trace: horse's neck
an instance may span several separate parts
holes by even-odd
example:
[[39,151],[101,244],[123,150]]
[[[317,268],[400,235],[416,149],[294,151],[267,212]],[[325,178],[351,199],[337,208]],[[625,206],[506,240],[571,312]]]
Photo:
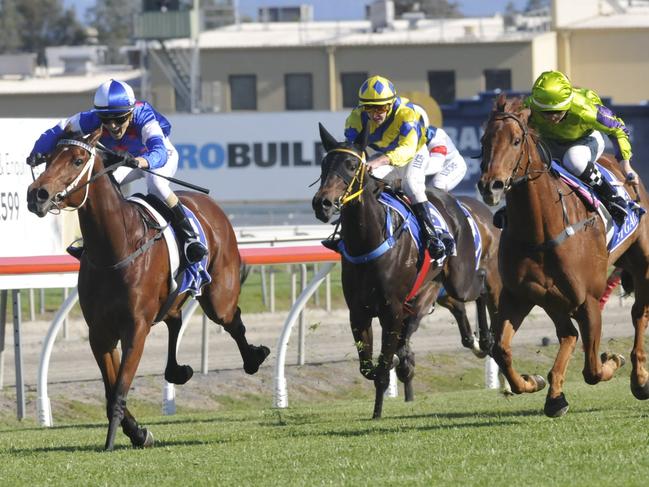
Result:
[[341,231],[347,250],[353,255],[359,255],[373,250],[384,241],[385,215],[385,208],[378,200],[375,195],[366,190],[362,196],[362,200],[357,200],[350,203],[344,207],[341,216]]
[[133,237],[133,219],[132,215],[136,210],[126,201],[111,181],[108,174],[99,178],[90,185],[87,202],[79,209],[79,220],[85,248],[90,254],[94,254],[93,261],[98,263],[118,258],[122,258],[129,253],[129,237]]
[[543,242],[550,238],[556,236],[563,224],[561,205],[558,201],[559,196],[557,183],[538,158],[538,154],[535,150],[530,156],[534,161],[529,168],[529,180],[514,187],[507,193],[507,203],[508,225],[511,229],[516,228],[521,235],[526,235],[526,240],[532,240],[538,242]]

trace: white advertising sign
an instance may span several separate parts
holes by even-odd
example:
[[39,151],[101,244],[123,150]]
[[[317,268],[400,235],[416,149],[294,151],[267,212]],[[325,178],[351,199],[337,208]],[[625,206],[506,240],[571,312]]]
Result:
[[25,160],[35,141],[41,133],[56,123],[56,120],[38,119],[0,119],[0,132],[1,136],[0,151],[0,257],[11,257],[60,254],[63,252],[62,233],[63,220],[52,214],[41,219],[28,211],[26,198],[28,185],[33,181],[30,168],[26,165]]
[[280,112],[282,113],[174,115],[168,117],[172,127],[170,139],[179,152],[179,169],[175,177],[209,188],[214,199],[218,201],[263,201],[310,200],[317,189],[308,186],[319,177],[321,152],[318,125],[319,121],[339,140],[343,139],[344,122],[348,112]]

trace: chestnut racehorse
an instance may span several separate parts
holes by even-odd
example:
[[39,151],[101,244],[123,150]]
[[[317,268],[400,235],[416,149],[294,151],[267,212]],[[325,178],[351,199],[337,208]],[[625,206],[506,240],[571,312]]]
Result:
[[[140,427],[126,406],[126,399],[141,358],[146,338],[154,321],[170,292],[170,267],[167,247],[156,228],[152,228],[136,206],[124,198],[96,146],[101,134],[99,130],[87,136],[63,139],[48,159],[44,172],[29,186],[27,197],[29,210],[42,218],[49,212],[65,208],[78,210],[79,221],[85,249],[81,259],[78,283],[80,305],[89,329],[89,342],[104,382],[109,423],[105,449],[113,449],[118,424],[136,447],[153,445],[153,436],[146,428]],[[207,196],[199,193],[178,192],[180,199],[198,218],[204,230],[209,251],[206,268],[212,279],[197,298],[206,315],[213,321],[223,326],[237,343],[247,373],[254,374],[269,353],[268,347],[251,345],[247,342],[238,304],[241,262],[235,235],[229,221],[217,204]],[[168,363],[164,378],[179,385],[188,381],[193,372],[189,366],[178,366],[175,354],[177,338],[182,323],[181,308],[190,293],[181,293],[174,301],[163,318],[169,329]],[[121,341],[122,357],[116,348]]]
[[[408,342],[420,319],[428,313],[442,283],[450,297],[459,302],[473,301],[480,298],[486,287],[477,269],[471,229],[456,200],[446,193],[434,194],[429,192],[429,197],[448,224],[457,242],[457,256],[450,256],[441,267],[432,265],[423,278],[423,284],[411,300],[407,299],[418,275],[419,250],[415,242],[405,234],[403,218],[379,202],[379,197],[385,188],[385,184],[365,174],[366,166],[364,160],[368,134],[364,130],[356,143],[339,143],[320,125],[320,136],[327,154],[322,162],[321,184],[313,199],[312,205],[317,218],[325,222],[329,221],[335,211],[340,210],[340,227],[345,248],[351,256],[375,255],[363,262],[353,262],[346,257],[342,258],[342,281],[344,296],[350,312],[350,326],[358,350],[361,375],[374,382],[376,391],[373,418],[381,417],[384,393],[389,383],[389,370],[396,366],[399,378],[407,383],[414,373],[413,355]],[[373,339],[371,323],[373,317],[378,317],[382,328],[381,352],[375,365],[373,358]],[[395,233],[391,238],[387,235],[386,225]]]
[[[635,292],[635,300],[631,312],[636,334],[632,351],[631,391],[637,399],[649,399],[649,374],[645,368],[644,333],[649,315],[649,220],[641,217],[638,228],[618,247],[608,255],[605,226],[597,214],[587,208],[574,191],[551,171],[538,149],[539,137],[528,126],[530,110],[524,107],[520,99],[508,99],[502,94],[497,100],[487,124],[483,138],[483,159],[478,187],[486,204],[495,205],[505,196],[507,224],[501,235],[499,265],[504,288],[500,296],[498,319],[492,325],[495,334],[494,357],[515,393],[535,392],[545,388],[546,381],[539,375],[521,375],[513,366],[511,342],[526,316],[535,305],[541,306],[553,321],[559,341],[559,349],[553,366],[548,375],[549,388],[544,409],[546,416],[555,417],[564,415],[570,407],[562,391],[567,367],[576,345],[578,332],[570,318],[577,322],[582,336],[584,352],[583,376],[588,385],[611,379],[625,361],[620,355],[607,352],[599,355],[602,319],[598,303],[606,285],[607,269],[612,263],[623,268],[632,276]],[[623,182],[621,170],[611,156],[605,155],[598,161]],[[640,205],[649,209],[649,200],[644,186],[640,183],[638,193]]]

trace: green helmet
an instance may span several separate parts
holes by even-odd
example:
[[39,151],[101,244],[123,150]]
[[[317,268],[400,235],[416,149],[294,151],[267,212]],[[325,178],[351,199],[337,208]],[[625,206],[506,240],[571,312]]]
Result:
[[539,76],[533,85],[531,97],[533,107],[541,111],[565,111],[570,108],[573,97],[573,89],[569,80],[563,73],[556,71],[546,71]]
[[361,86],[358,93],[359,99],[359,105],[382,105],[391,104],[396,98],[396,91],[391,81],[381,76],[376,75],[367,79]]

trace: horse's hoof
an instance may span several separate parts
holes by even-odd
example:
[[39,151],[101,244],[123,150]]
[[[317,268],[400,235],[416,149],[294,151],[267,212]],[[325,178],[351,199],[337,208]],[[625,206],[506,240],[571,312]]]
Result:
[[390,368],[390,369],[394,369],[395,368],[400,364],[400,360],[398,356],[395,354],[394,353],[392,360],[392,364]]
[[188,365],[182,365],[184,366],[179,366],[173,369],[165,369],[165,380],[170,383],[180,385],[187,383],[193,375],[193,368]]
[[142,428],[144,440],[138,439],[131,439],[132,446],[135,448],[146,448],[153,447],[155,442],[153,434],[147,429]]
[[632,380],[631,386],[631,390],[634,397],[639,400],[645,400],[649,399],[649,380],[643,385],[635,384]]
[[561,393],[558,397],[554,398],[547,397],[545,402],[544,411],[545,415],[552,418],[556,418],[564,416],[569,410],[569,405],[563,393]]
[[617,366],[617,370],[624,366],[626,363],[625,357],[620,354],[617,354],[609,352],[603,352],[600,357],[602,364],[610,360],[614,361]]
[[522,375],[522,378],[526,381],[531,381],[535,383],[535,390],[530,392],[537,392],[545,388],[547,383],[545,379],[542,376],[538,375]]
[[252,354],[252,361],[244,362],[244,370],[247,374],[251,375],[256,373],[259,369],[260,365],[263,363],[270,353],[270,349],[265,346],[257,346],[251,345],[250,347]]

